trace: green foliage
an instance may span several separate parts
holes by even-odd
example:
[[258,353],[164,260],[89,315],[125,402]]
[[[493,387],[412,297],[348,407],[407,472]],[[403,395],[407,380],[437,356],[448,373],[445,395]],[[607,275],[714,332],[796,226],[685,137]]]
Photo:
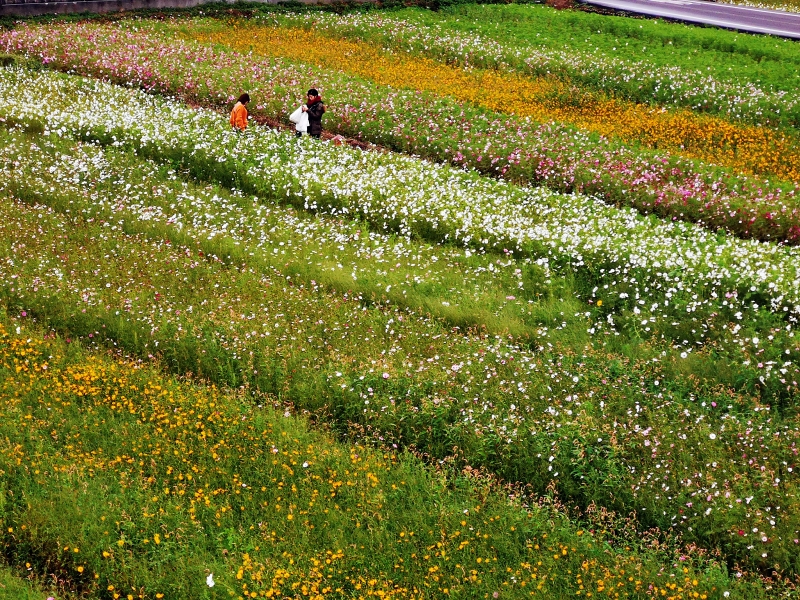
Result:
[[16,565],[17,569],[4,564],[0,564],[0,593],[3,597],[15,600],[41,600],[48,597],[48,593],[39,582],[32,581],[30,572],[22,565]]
[[409,11],[401,14],[430,25],[435,24],[452,30],[483,34],[501,43],[522,46],[534,40],[537,45],[560,50],[565,46],[593,54],[600,58],[612,57],[632,61],[642,61],[657,66],[676,66],[688,70],[700,70],[720,79],[744,82],[755,82],[788,91],[798,85],[800,58],[795,42],[781,38],[744,34],[721,29],[664,22],[660,20],[624,17],[612,17],[580,11],[558,11],[543,7],[510,4],[493,6],[464,6],[448,10],[445,18],[432,19],[421,13]]

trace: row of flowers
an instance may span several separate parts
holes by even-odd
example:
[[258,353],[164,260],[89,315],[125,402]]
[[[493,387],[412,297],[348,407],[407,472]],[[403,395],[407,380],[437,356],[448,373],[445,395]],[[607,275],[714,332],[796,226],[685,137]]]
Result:
[[[482,18],[473,14],[474,26],[454,29],[446,16],[432,23],[412,13],[397,17],[388,12],[316,13],[288,13],[256,17],[269,26],[279,24],[304,27],[334,37],[345,37],[356,40],[369,39],[383,47],[470,67],[486,68],[537,76],[554,77],[583,86],[607,91],[638,102],[677,106],[724,116],[730,119],[770,126],[786,125],[796,128],[800,125],[800,104],[792,91],[792,81],[774,82],[768,85],[742,78],[734,68],[723,77],[688,64],[662,66],[648,59],[643,50],[641,59],[633,60],[609,55],[589,43],[575,48],[574,38],[564,42],[564,47],[558,49],[533,42],[501,41],[487,33],[487,22],[518,19],[518,14],[505,15],[501,12],[518,10],[514,7],[481,7],[481,11],[501,11]],[[645,47],[660,42],[655,34],[650,40],[645,33],[640,40]],[[543,18],[543,27],[556,16]],[[700,42],[697,51],[708,50]],[[732,39],[727,45],[736,45]]]
[[260,59],[176,39],[174,28],[170,34],[121,27],[82,24],[46,28],[23,28],[0,35],[0,47],[10,52],[29,53],[52,66],[168,94],[219,108],[235,98],[231,90],[248,89],[256,100],[255,113],[279,119],[298,102],[309,81],[316,82],[330,100],[325,126],[353,137],[510,179],[537,183],[556,190],[597,194],[616,205],[628,205],[673,219],[698,221],[713,229],[723,228],[740,236],[796,243],[800,238],[800,209],[797,205],[797,184],[765,181],[732,174],[726,170],[663,153],[622,147],[620,143],[557,123],[540,124],[427,93],[383,87],[333,70],[309,67],[286,59]]
[[[189,109],[174,102],[100,83],[43,72],[34,75],[21,69],[0,72],[0,115],[9,122],[28,123],[59,134],[95,139],[108,144],[126,144],[154,156],[186,163],[200,176],[233,183],[266,198],[276,198],[309,210],[364,218],[377,230],[437,240],[450,240],[462,245],[531,256],[543,264],[568,264],[576,269],[589,264],[601,283],[623,278],[632,299],[696,294],[694,311],[704,302],[724,297],[737,310],[757,312],[760,307],[739,296],[756,291],[765,297],[768,308],[788,316],[800,313],[800,280],[796,249],[714,235],[699,227],[679,222],[663,223],[639,216],[634,211],[615,209],[587,196],[555,194],[541,188],[529,189],[412,158],[318,143],[311,152],[278,131],[259,128],[242,137],[227,129],[224,118],[210,111]],[[673,309],[668,302],[651,310],[671,317]]]
[[[400,306],[423,307],[437,317],[457,314],[460,323],[484,326],[492,333],[512,333],[526,337],[543,335],[530,301],[551,296],[547,283],[554,277],[545,264],[539,265],[530,257],[517,260],[505,255],[472,251],[463,247],[426,244],[420,240],[370,230],[366,223],[338,218],[324,218],[281,204],[262,203],[239,192],[213,186],[192,185],[177,179],[176,171],[152,162],[132,162],[129,154],[89,145],[63,149],[51,144],[30,147],[37,161],[12,160],[19,147],[29,147],[18,133],[5,140],[6,150],[0,153],[10,161],[0,168],[6,179],[0,186],[20,199],[41,203],[56,189],[69,200],[70,210],[90,220],[117,223],[130,233],[139,225],[150,231],[162,231],[174,241],[189,240],[199,245],[204,255],[232,264],[251,263],[278,270],[285,275],[343,291],[352,291]],[[314,153],[312,143],[298,147],[300,153]],[[468,290],[463,288],[464,278],[472,282]],[[124,181],[124,195],[118,191]]]
[[[170,231],[187,230],[187,239],[208,237],[211,227],[257,257],[277,250],[279,243],[266,244],[236,213],[238,202],[219,189],[216,199],[205,198],[179,181],[147,182],[146,188],[125,179],[126,168],[92,149],[67,153],[53,134],[26,145],[17,137],[7,142],[2,162],[8,193],[46,201],[64,213],[61,217],[38,208],[8,207],[3,235],[10,252],[1,263],[6,298],[80,335],[107,338],[135,352],[160,354],[181,373],[187,370],[278,393],[308,409],[332,413],[366,429],[385,443],[412,443],[443,459],[457,446],[468,460],[543,490],[552,483],[569,497],[640,511],[644,523],[677,528],[699,543],[722,547],[726,555],[759,565],[777,563],[791,571],[798,518],[785,500],[794,488],[796,428],[750,397],[682,388],[659,359],[630,362],[604,351],[535,353],[503,340],[463,337],[401,310],[366,311],[357,303],[322,292],[313,282],[289,285],[294,277],[273,269],[225,269],[198,257],[198,247],[163,242]],[[247,150],[260,158],[250,169],[271,185],[276,199],[293,192],[276,178],[311,160],[320,179],[305,182],[301,200],[341,216],[346,205],[321,202],[342,197],[344,185],[376,203],[385,202],[380,189],[404,189],[397,202],[423,220],[437,214],[443,223],[465,207],[451,204],[468,197],[472,210],[488,205],[499,220],[508,214],[501,201],[525,200],[527,191],[405,158],[370,154],[326,144],[299,147],[291,137],[259,129],[244,137],[227,131],[219,116],[99,83],[45,73],[8,72],[4,81],[24,78],[28,86],[10,85],[2,91],[25,109],[3,117],[32,125],[45,122],[25,99],[30,93],[47,117],[48,132],[94,138],[175,159],[180,155],[223,165],[234,155],[246,163]],[[731,323],[731,335],[755,361],[791,339],[775,330],[772,340],[745,339]],[[625,285],[642,285],[633,306],[642,315],[660,291],[626,279]],[[136,222],[154,225],[148,234],[159,241],[148,244],[122,236]],[[763,380],[790,376],[791,362],[757,366]],[[735,355],[736,345],[699,353],[698,360],[724,371],[717,354]],[[725,301],[750,318],[763,318],[749,302],[732,294]],[[692,327],[704,328],[696,317],[704,302],[699,296],[683,318]],[[608,283],[625,279],[625,270],[606,273]],[[21,165],[27,156],[37,156],[36,170]],[[381,181],[384,188],[360,189],[367,181]],[[420,202],[437,202],[436,209],[412,203],[417,195]],[[697,291],[673,289],[675,295],[697,296]],[[754,544],[753,528],[768,538]],[[647,224],[628,215],[630,227]],[[568,244],[563,234],[552,248]],[[603,225],[612,225],[610,208]],[[108,217],[113,208],[123,219]],[[567,198],[550,198],[556,206]],[[682,236],[693,232],[681,225]]]

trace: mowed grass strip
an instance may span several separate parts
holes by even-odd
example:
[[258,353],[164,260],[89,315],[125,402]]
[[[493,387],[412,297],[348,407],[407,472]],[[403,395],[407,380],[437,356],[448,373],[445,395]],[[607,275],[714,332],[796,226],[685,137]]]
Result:
[[757,1],[743,0],[723,0],[723,3],[728,4],[747,6],[755,8],[761,8],[769,10],[773,10],[791,12],[800,12],[800,2],[781,0],[761,0]]
[[664,150],[752,175],[768,175],[791,181],[800,180],[800,142],[789,133],[762,127],[739,124],[717,117],[685,110],[630,102],[614,98],[551,78],[536,78],[496,70],[466,69],[425,58],[390,52],[374,44],[330,37],[315,30],[286,27],[255,27],[245,23],[219,25],[225,29],[216,31],[206,22],[209,32],[193,26],[184,35],[197,41],[222,45],[240,52],[288,58],[301,56],[304,62],[341,70],[391,87],[416,89],[469,102],[491,110],[541,122],[559,121],[605,136],[620,138],[627,143]]

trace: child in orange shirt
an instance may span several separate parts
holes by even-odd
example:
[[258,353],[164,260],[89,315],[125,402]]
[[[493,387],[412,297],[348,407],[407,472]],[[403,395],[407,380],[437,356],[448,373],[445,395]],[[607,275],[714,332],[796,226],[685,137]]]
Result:
[[248,93],[243,93],[238,99],[232,110],[230,118],[230,123],[232,127],[243,131],[247,128],[247,112],[246,105],[250,100]]

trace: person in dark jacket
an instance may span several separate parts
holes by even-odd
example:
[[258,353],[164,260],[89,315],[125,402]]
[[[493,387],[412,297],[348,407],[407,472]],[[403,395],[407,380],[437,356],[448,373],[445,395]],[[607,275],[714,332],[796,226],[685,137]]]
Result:
[[313,88],[308,91],[306,104],[303,108],[303,112],[307,112],[308,116],[308,132],[311,136],[319,139],[321,137],[322,129],[321,119],[325,111],[325,107],[317,90]]

